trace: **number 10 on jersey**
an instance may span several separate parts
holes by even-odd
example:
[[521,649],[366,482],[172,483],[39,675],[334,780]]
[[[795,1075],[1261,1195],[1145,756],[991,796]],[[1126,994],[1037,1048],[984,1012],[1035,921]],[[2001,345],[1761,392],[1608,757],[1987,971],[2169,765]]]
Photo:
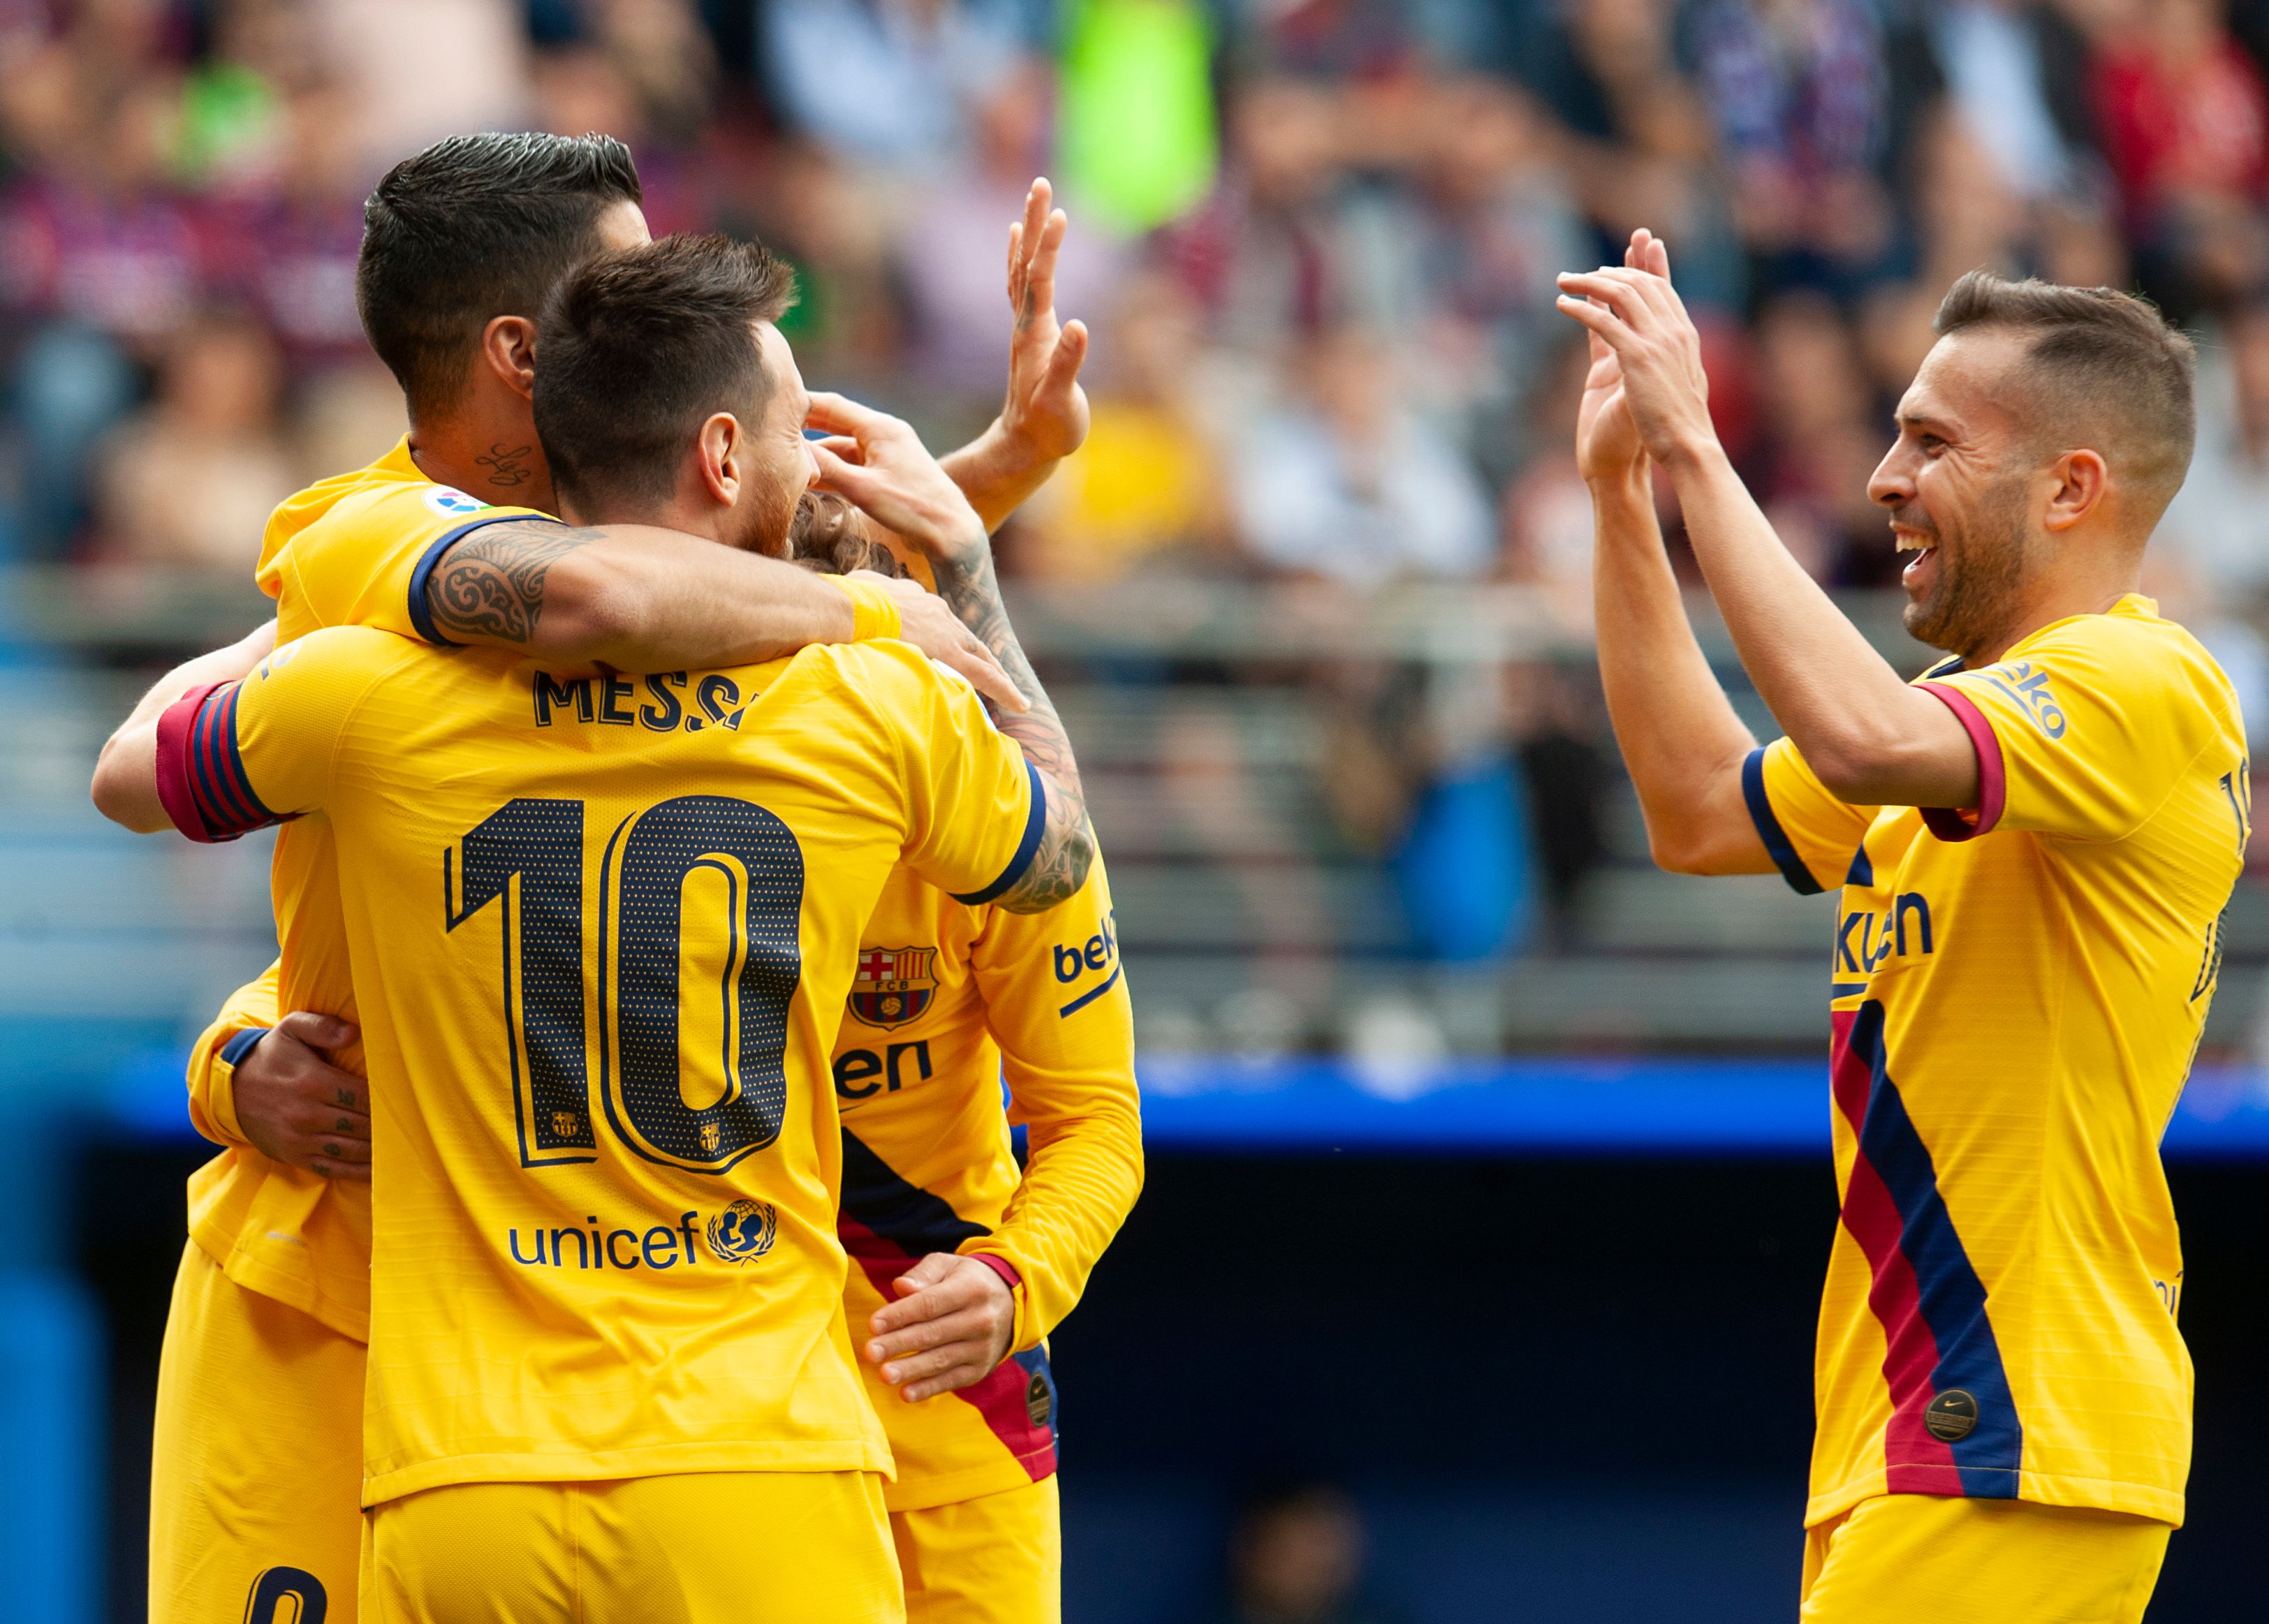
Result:
[[[501,993],[520,1162],[528,1168],[586,1163],[598,1159],[588,1055],[596,1049],[599,1107],[617,1142],[647,1161],[714,1174],[777,1140],[785,1107],[787,1016],[801,975],[799,923],[804,875],[801,849],[788,827],[767,809],[738,798],[689,794],[625,817],[609,835],[599,867],[595,967],[587,964],[585,916],[586,806],[582,801],[525,797],[508,801],[442,853],[445,929],[453,933],[495,904],[500,935]],[[694,1026],[713,1029],[722,1086],[700,1105],[689,1103],[683,1056]],[[700,921],[699,941],[719,944],[714,985],[688,985],[684,961],[688,897],[719,917]],[[597,1008],[596,1043],[591,1043],[586,1005]],[[686,1006],[713,999],[713,1014]]]

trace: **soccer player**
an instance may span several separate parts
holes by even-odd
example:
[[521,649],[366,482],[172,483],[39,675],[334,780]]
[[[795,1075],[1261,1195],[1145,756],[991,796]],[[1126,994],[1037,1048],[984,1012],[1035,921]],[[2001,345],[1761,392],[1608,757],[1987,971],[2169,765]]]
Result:
[[[820,582],[783,563],[652,528],[569,528],[548,521],[551,487],[529,407],[536,311],[561,274],[595,250],[647,240],[630,154],[606,137],[483,136],[450,139],[395,167],[368,202],[358,292],[367,334],[402,383],[412,429],[371,467],[322,483],[278,509],[263,543],[261,581],[277,602],[285,641],[324,624],[369,624],[453,642],[522,649],[566,666],[652,672],[784,653],[811,639],[901,634],[1012,705],[1024,704],[977,641],[936,599],[904,583]],[[279,835],[274,885],[284,968],[233,997],[191,1061],[193,1120],[227,1148],[190,1182],[190,1229],[168,1320],[153,1450],[150,1604],[154,1620],[243,1612],[248,1594],[296,1593],[351,1624],[362,1458],[359,1420],[336,1396],[359,1388],[367,1310],[367,1117],[329,827],[309,819]],[[1040,185],[1020,229],[1019,291],[1037,299],[1020,321],[1006,409],[980,440],[945,461],[989,524],[1021,500],[1084,430],[1076,377],[1085,330],[1056,326],[1044,265],[1064,229]],[[246,644],[203,667],[209,679],[240,675],[263,650]]]
[[[1964,276],[1937,313],[1938,339],[1897,409],[1897,439],[1870,482],[1907,565],[1907,630],[1949,655],[1911,684],[1901,680],[1784,550],[1714,437],[1696,330],[1671,284],[1663,246],[1639,232],[1622,267],[1562,277],[1562,308],[1591,331],[1593,359],[1578,422],[1578,457],[1596,505],[1599,649],[1612,716],[1660,864],[1690,874],[1779,873],[1801,893],[1843,887],[1833,947],[1831,1082],[1841,1216],[1821,1317],[1802,1614],[1808,1620],[2138,1620],[2182,1510],[2191,1440],[2191,1367],[2176,1324],[2183,1259],[2156,1145],[2186,1076],[2221,965],[2221,915],[2239,871],[2248,822],[2244,739],[2231,685],[2198,642],[2135,591],[2146,541],[2185,473],[2194,432],[2191,346],[2147,305],[2113,292]],[[1698,558],[1749,675],[1788,736],[1760,749],[1716,683],[1689,629],[1653,516],[1649,462],[1668,474]]]
[[[1055,1385],[1042,1340],[1069,1310],[1140,1189],[1142,1165],[1129,1007],[1101,857],[1079,895],[1042,916],[960,904],[903,867],[892,876],[866,930],[832,1065],[846,1155],[840,1230],[853,1263],[846,1292],[853,1326],[868,1328],[864,1370],[891,1447],[897,1473],[885,1492],[912,1624],[1040,1624],[1060,1617],[1061,1534],[1055,1479]],[[797,557],[823,568],[900,569],[888,549],[866,538],[849,504],[824,496],[799,514]],[[1016,1326],[993,1325],[980,1304],[920,1320],[917,1309],[965,1282],[953,1273],[957,1253],[974,1254],[1013,1284]],[[1029,1167],[1020,1180],[1000,1099],[1003,1076],[1030,1139]],[[964,590],[970,560],[932,560],[942,590]],[[861,434],[896,433],[894,424],[861,417]],[[557,342],[545,358],[547,389],[560,362]]]
[[[152,696],[118,753],[154,752],[165,816],[201,839],[319,811],[332,826],[373,1089],[373,1141],[386,1185],[373,1237],[364,1499],[372,1507],[363,1595],[378,1617],[898,1618],[903,1608],[876,1476],[889,1458],[853,1366],[834,1226],[842,1148],[828,1067],[861,928],[897,860],[969,904],[1038,912],[1079,890],[1091,860],[1075,768],[1053,711],[1008,634],[1009,661],[1032,704],[997,734],[972,689],[901,644],[812,647],[790,661],[644,679],[565,675],[505,651],[434,651],[376,631],[343,627],[285,646],[243,682]],[[776,328],[791,281],[760,248],[680,238],[608,256],[577,272],[565,297],[577,328],[638,337],[644,373],[616,376],[589,441],[549,444],[558,487],[593,510],[636,510],[728,545],[780,550],[795,498],[814,471],[802,382]],[[981,520],[910,435],[861,437],[861,495],[942,557],[986,559],[966,587],[997,613]],[[122,773],[105,808],[134,825],[155,822],[136,780]]]

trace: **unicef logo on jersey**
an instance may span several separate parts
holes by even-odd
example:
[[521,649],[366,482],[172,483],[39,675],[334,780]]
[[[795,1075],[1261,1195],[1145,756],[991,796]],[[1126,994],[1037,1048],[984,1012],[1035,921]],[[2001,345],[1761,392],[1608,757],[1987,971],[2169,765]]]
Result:
[[706,1236],[713,1252],[721,1259],[739,1266],[768,1253],[777,1236],[777,1211],[770,1203],[743,1199],[713,1216],[706,1226]]
[[456,489],[444,486],[436,486],[425,493],[423,498],[425,506],[436,514],[447,517],[469,515],[484,510],[488,505]]

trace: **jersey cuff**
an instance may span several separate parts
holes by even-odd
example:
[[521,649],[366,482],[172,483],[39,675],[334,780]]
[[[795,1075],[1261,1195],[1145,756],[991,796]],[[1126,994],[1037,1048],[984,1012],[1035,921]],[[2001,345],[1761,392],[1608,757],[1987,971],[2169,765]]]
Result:
[[1968,734],[1976,755],[1980,783],[1978,803],[1975,809],[1919,808],[1925,825],[1937,838],[1950,842],[1965,841],[1992,831],[1999,821],[2006,805],[2006,766],[1999,739],[1989,720],[1967,694],[1955,688],[1925,680],[1917,685],[1951,709]]
[[854,617],[853,642],[900,639],[903,630],[902,614],[894,597],[872,582],[852,580],[840,576],[823,576],[850,600]]
[[1765,747],[1758,747],[1748,755],[1742,766],[1742,790],[1750,817],[1767,851],[1786,883],[1800,896],[1820,895],[1825,889],[1807,869],[1773,811],[1764,779]]
[[992,1270],[1013,1292],[1023,1284],[1022,1276],[1011,1261],[997,1253],[979,1251],[968,1254]]
[[204,1123],[195,1124],[210,1138],[218,1137],[218,1142],[232,1145],[249,1145],[237,1116],[233,1096],[233,1071],[250,1055],[270,1029],[255,1027],[239,1030],[213,1050],[205,1068]]
[[413,568],[407,587],[407,609],[410,622],[422,640],[439,646],[455,647],[462,646],[440,633],[433,622],[425,596],[431,575],[448,550],[474,531],[499,523],[524,521],[562,523],[531,513],[515,512],[477,519],[449,530],[431,543]]
[[156,774],[159,801],[177,830],[190,840],[206,844],[234,839],[248,832],[285,821],[263,805],[251,786],[238,746],[234,722],[242,684],[233,682],[204,685],[185,694],[160,716],[158,729]]
[[970,906],[988,904],[1020,880],[1036,857],[1045,829],[1046,805],[1046,786],[1038,768],[1027,757],[1024,762],[1030,784],[1029,812],[1026,825],[1017,847],[1002,873],[988,885],[975,892],[954,895],[954,900]]

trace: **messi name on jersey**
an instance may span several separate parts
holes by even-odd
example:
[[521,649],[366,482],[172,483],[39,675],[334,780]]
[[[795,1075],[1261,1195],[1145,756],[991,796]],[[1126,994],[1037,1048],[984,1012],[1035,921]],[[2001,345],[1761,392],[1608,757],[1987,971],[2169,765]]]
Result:
[[865,1023],[889,1030],[916,1020],[928,1008],[937,989],[933,972],[935,948],[873,948],[861,952],[847,1002],[851,1014]]

